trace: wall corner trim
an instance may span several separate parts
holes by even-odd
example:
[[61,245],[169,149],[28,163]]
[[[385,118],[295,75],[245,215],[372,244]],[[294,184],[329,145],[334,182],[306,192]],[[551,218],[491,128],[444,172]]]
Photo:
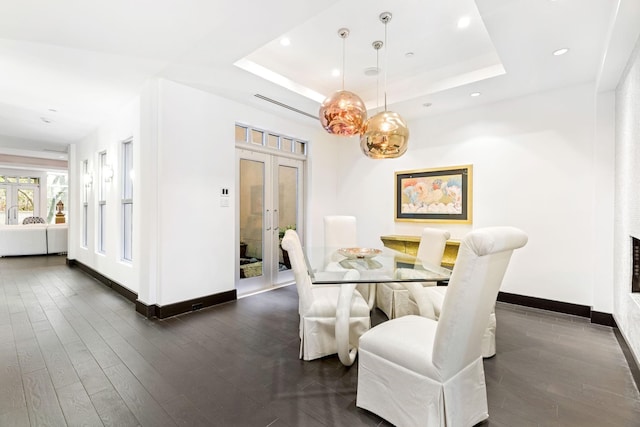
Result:
[[591,311],[590,319],[591,323],[618,328],[617,324],[612,314],[608,313],[601,312],[595,311]]
[[174,316],[191,312],[232,301],[237,300],[237,291],[234,289],[232,290],[210,295],[203,296],[189,300],[183,301],[161,306],[154,304],[148,305],[138,300],[136,302],[136,311],[148,318],[154,318],[163,319]]
[[636,385],[637,389],[640,390],[640,365],[634,356],[624,336],[618,328],[614,328],[614,333],[620,347],[624,355]]
[[583,317],[590,318],[591,316],[591,310],[589,306],[575,304],[528,296],[508,293],[503,292],[499,292],[497,301],[535,308]]
[[612,314],[592,310],[589,306],[563,302],[534,297],[508,293],[503,292],[499,292],[497,301],[555,312],[589,318],[592,323],[617,328],[617,325]]
[[135,302],[138,297],[137,293],[103,275],[92,268],[74,259],[67,258],[66,263],[69,267],[78,268],[101,283],[111,288],[119,294],[123,296],[131,302]]
[[99,282],[111,288],[116,292],[135,304],[135,311],[150,319],[153,318],[163,319],[177,315],[191,312],[223,303],[232,301],[237,299],[237,293],[235,289],[215,294],[203,296],[188,300],[162,306],[154,304],[148,305],[138,299],[138,294],[103,275],[92,268],[74,259],[66,258],[66,264],[72,268],[77,268],[95,279]]

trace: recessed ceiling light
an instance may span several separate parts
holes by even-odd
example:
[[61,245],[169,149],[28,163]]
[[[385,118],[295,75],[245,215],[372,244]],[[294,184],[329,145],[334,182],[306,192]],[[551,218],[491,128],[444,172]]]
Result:
[[40,117],[41,120],[45,123],[50,123],[53,121],[45,117]]
[[375,76],[379,74],[380,70],[379,68],[375,67],[369,67],[364,69],[364,74],[368,76]]
[[428,103],[424,103],[423,106],[429,108],[427,107],[431,107],[433,104],[430,102],[426,102]]
[[289,38],[285,37],[284,37],[280,39],[280,44],[283,46],[289,46],[291,42]]
[[565,54],[570,50],[567,48],[562,48],[553,52],[553,55],[556,56],[560,56]]
[[458,19],[457,26],[460,30],[461,29],[467,28],[470,24],[471,19],[470,18],[469,16],[464,16]]
[[471,95],[469,96],[473,97],[477,97],[481,95],[481,93],[479,92],[474,92],[469,94]]
[[49,108],[48,111],[55,113],[58,111],[57,109],[53,108]]
[[338,77],[341,74],[339,69],[334,69],[331,71],[331,75],[334,77]]
[[414,52],[406,52],[405,55],[405,57],[410,58],[414,56]]

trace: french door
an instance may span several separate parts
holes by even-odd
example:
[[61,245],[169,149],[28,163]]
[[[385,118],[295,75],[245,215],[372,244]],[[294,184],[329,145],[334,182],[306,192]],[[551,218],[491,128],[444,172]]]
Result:
[[21,224],[25,218],[39,214],[39,187],[34,185],[11,183],[0,184],[0,215],[2,215],[1,221],[6,224]]
[[280,246],[280,241],[286,229],[293,228],[302,236],[303,200],[303,161],[285,156],[241,149],[237,149],[239,193],[238,201],[239,247],[237,293],[241,296],[276,287],[294,280],[287,254]]

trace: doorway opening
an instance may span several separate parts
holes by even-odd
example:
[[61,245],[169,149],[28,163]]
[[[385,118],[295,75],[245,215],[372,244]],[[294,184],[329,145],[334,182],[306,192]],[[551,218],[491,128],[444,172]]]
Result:
[[2,217],[1,221],[6,225],[22,224],[26,218],[40,215],[40,178],[34,177],[8,176],[0,176],[0,213]]
[[306,146],[300,141],[253,128],[236,125],[238,173],[238,248],[236,289],[239,297],[279,287],[293,282],[294,278],[286,251],[281,250],[280,242],[286,230],[293,229],[302,235],[304,163]]

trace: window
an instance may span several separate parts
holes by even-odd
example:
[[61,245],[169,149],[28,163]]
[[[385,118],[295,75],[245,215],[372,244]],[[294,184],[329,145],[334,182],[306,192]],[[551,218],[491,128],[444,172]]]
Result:
[[107,157],[106,152],[107,151],[99,153],[99,163],[98,198],[98,218],[97,253],[105,253],[106,221],[106,181],[107,177],[106,173],[107,169]]
[[40,196],[40,178],[36,177],[0,176],[0,211],[3,215],[0,221],[9,224],[22,224],[25,218],[33,216],[42,216],[39,200]]
[[299,158],[306,157],[307,153],[307,142],[286,136],[273,133],[241,124],[235,124],[235,141],[238,146],[244,144],[265,148],[269,151],[275,151],[292,155],[287,157]]
[[62,214],[66,216],[66,211],[68,207],[68,184],[67,173],[47,173],[47,196],[46,221],[48,223],[53,223],[59,218],[56,218],[57,210],[57,203],[62,201],[63,207]]
[[235,138],[236,142],[246,142],[247,140],[247,136],[248,128],[244,126],[239,125],[235,125]]
[[122,147],[122,211],[122,259],[126,261],[132,261],[132,245],[133,223],[133,181],[134,177],[133,162],[133,147],[132,140],[130,139],[123,142]]
[[0,223],[4,223],[5,219],[7,219],[7,190],[4,186],[0,186],[0,214],[1,216]]
[[83,183],[82,196],[82,247],[87,249],[88,245],[88,197],[89,189],[91,185],[91,181],[90,176],[88,169],[88,160],[84,160],[82,163]]

